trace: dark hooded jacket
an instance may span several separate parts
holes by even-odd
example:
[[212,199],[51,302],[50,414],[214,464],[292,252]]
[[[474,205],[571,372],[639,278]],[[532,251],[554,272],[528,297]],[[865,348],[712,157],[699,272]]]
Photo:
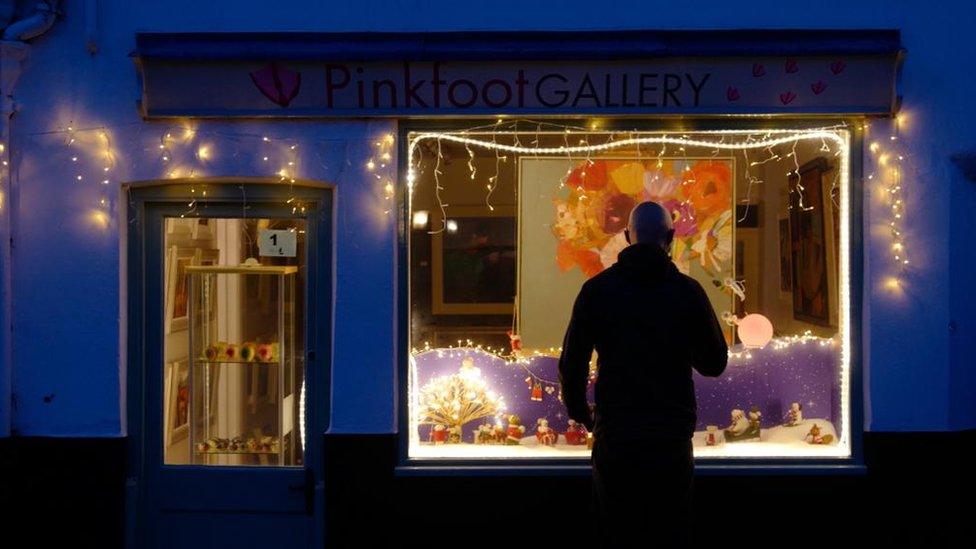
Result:
[[[559,370],[563,398],[569,417],[596,431],[594,436],[621,439],[657,437],[688,439],[692,434],[697,420],[692,368],[706,376],[720,376],[727,365],[727,345],[720,325],[704,291],[697,281],[679,272],[666,252],[656,245],[640,243],[629,246],[619,254],[617,263],[585,282],[575,302],[564,341]],[[591,417],[586,395],[589,361],[595,347],[598,358],[598,372],[595,387],[595,419]]]

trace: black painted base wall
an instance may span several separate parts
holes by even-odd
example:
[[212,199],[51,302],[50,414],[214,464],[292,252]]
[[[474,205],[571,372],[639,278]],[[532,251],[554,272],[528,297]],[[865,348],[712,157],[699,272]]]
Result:
[[[852,545],[875,547],[948,547],[956,535],[966,540],[973,520],[974,467],[968,448],[976,446],[976,430],[956,433],[869,433],[864,436],[868,475],[859,477],[699,477],[696,482],[696,531],[702,547],[790,547]],[[325,437],[327,540],[329,547],[403,547],[424,544],[428,547],[581,547],[590,544],[587,522],[589,479],[581,477],[486,477],[464,478],[394,477],[395,437],[390,435],[333,435]],[[123,543],[125,439],[18,438],[0,439],[0,500],[6,541],[28,537],[31,547],[71,546],[121,547]],[[723,536],[731,523],[743,529],[738,537]],[[782,518],[778,520],[752,520],[754,516]]]

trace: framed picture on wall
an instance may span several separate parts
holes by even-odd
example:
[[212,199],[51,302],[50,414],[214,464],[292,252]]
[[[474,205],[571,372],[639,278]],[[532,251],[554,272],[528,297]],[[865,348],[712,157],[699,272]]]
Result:
[[168,444],[173,444],[187,437],[189,428],[189,373],[188,362],[185,358],[169,364],[167,370],[170,376],[169,387],[167,398],[166,429]]
[[826,215],[823,188],[824,175],[830,168],[825,158],[819,157],[801,166],[798,174],[793,174],[789,179],[789,210],[791,253],[793,314],[795,319],[818,325],[829,326],[831,318],[830,301],[831,292],[828,259],[833,242],[828,232],[827,224],[832,222]]
[[187,329],[188,302],[188,281],[186,275],[186,267],[192,264],[197,253],[197,249],[171,246],[167,253],[165,286],[166,290],[166,315],[164,325],[167,334]]
[[486,207],[459,207],[449,207],[443,230],[432,235],[432,307],[434,314],[495,314],[508,315],[513,314],[517,280],[517,225],[514,206],[495,206],[493,210]]
[[779,252],[780,274],[780,289],[781,293],[792,293],[792,260],[789,218],[779,219]]

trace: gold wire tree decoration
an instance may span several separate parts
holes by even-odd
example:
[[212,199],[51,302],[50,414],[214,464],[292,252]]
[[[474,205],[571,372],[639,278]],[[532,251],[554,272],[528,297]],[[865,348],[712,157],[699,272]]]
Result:
[[457,373],[436,378],[427,383],[421,390],[420,400],[421,424],[442,424],[451,428],[459,428],[468,422],[487,417],[494,417],[505,410],[504,398],[488,388],[479,368],[475,367],[472,357],[465,357]]

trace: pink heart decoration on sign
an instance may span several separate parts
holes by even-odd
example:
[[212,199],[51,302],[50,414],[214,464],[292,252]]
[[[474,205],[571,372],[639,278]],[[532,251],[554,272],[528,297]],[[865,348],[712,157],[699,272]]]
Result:
[[838,60],[830,64],[830,69],[833,74],[836,75],[840,74],[846,68],[846,64],[841,60]]
[[780,94],[779,98],[784,105],[786,105],[790,103],[797,97],[795,93],[791,91],[787,91]]
[[796,73],[798,70],[798,65],[797,61],[792,59],[788,59],[785,64],[785,73]]
[[760,77],[766,74],[764,66],[760,63],[753,63],[752,74],[755,77]]
[[274,61],[261,69],[250,73],[252,81],[265,97],[282,107],[287,107],[298,93],[301,85],[301,74],[296,72],[281,68]]
[[737,101],[741,96],[739,91],[735,87],[730,85],[727,89],[726,94],[728,101]]
[[818,82],[811,84],[811,89],[814,94],[818,95],[823,92],[827,88],[827,84],[822,81],[818,81]]

